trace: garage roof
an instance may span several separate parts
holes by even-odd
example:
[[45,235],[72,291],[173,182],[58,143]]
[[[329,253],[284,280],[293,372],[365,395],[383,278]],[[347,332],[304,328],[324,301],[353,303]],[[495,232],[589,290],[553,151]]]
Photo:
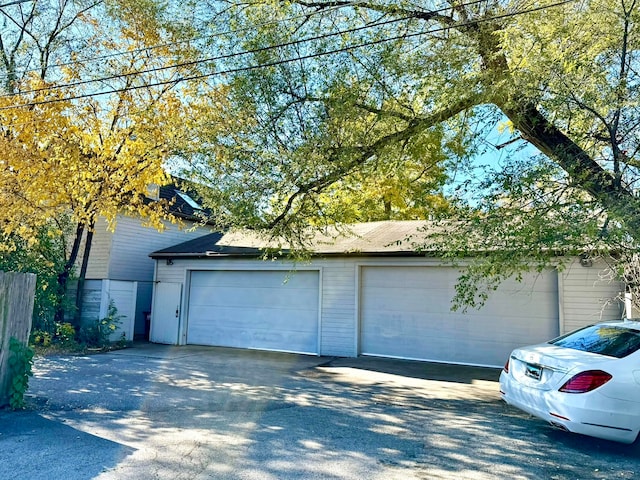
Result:
[[[424,229],[426,221],[383,221],[348,225],[327,229],[317,233],[310,239],[308,248],[313,255],[356,255],[360,254],[373,255],[417,255],[418,245],[425,236]],[[217,232],[149,254],[151,258],[186,257],[195,258],[221,256],[260,256],[270,249],[286,252],[290,250],[289,246],[251,231]]]

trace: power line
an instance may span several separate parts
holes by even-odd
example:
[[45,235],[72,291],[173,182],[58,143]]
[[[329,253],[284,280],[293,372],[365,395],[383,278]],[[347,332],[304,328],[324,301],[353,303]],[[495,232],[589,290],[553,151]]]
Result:
[[[28,107],[101,96],[167,85],[173,85],[183,82],[217,76],[239,73],[291,63],[350,51],[369,46],[446,31],[456,28],[473,25],[535,12],[557,7],[576,1],[577,0],[563,0],[556,3],[515,12],[508,13],[447,26],[411,34],[405,34],[361,43],[326,51],[254,65],[247,66],[177,78],[170,80],[165,80],[143,85],[136,85],[102,91],[76,95],[66,97],[36,101],[0,107],[0,111],[15,108]],[[255,51],[248,51],[225,55],[220,58],[227,58],[231,56],[236,56],[293,45],[310,41],[317,38],[311,38],[268,47],[264,47]],[[212,59],[204,59],[177,65],[169,66],[138,73],[146,73],[184,66],[213,61]],[[72,86],[77,86],[75,84],[47,87],[38,91],[43,91]],[[114,76],[109,79],[135,75],[135,73]],[[105,80],[103,79],[96,79],[80,83],[91,83]],[[328,35],[327,36],[349,33],[348,31]],[[4,97],[15,96],[19,94],[11,94]],[[361,29],[366,27],[357,27]]]
[[[332,11],[344,8],[345,4],[339,5],[331,6],[302,14],[281,19],[269,21],[248,27],[232,30],[228,30],[195,37],[179,41],[155,45],[129,50],[116,52],[95,57],[86,57],[49,66],[50,70],[74,65],[92,63],[122,56],[134,54],[142,52],[151,52],[161,48],[165,48],[195,41],[238,34],[258,28],[271,25],[284,24],[287,22],[301,18],[307,18],[318,15],[322,15]],[[463,7],[486,3],[487,0],[475,0],[468,2],[459,4],[458,7]],[[429,11],[435,13],[453,9],[452,6]],[[21,74],[37,72],[41,69],[27,69],[21,71]],[[15,3],[22,3],[34,0],[21,0],[6,5],[12,5]],[[6,75],[1,75],[0,78],[6,78]],[[360,2],[352,2],[354,6]]]
[[233,53],[221,55],[159,67],[152,68],[133,72],[116,74],[98,78],[67,83],[1,95],[0,98],[4,98],[18,96],[45,91],[49,91],[80,86],[89,84],[130,77],[150,73],[156,73],[162,71],[192,66],[205,63],[228,59],[240,56],[258,53],[301,44],[323,39],[355,32],[371,28],[404,21],[412,17],[401,17],[380,22],[331,33],[324,34],[274,45]]
[[0,5],[0,8],[2,8],[18,4],[26,3],[34,0],[16,0],[14,1],[3,4]]
[[[362,26],[336,32],[324,34],[265,47],[186,62],[127,73],[121,73],[99,78],[49,86],[38,89],[34,89],[0,95],[1,98],[24,95],[34,93],[72,87],[150,73],[155,73],[161,71],[232,58],[234,57],[267,51],[323,39],[386,25],[400,22],[414,18],[413,16],[406,16],[379,22],[368,23]],[[258,25],[257,27],[278,23],[282,23],[291,19],[304,18],[331,10],[345,7],[340,5],[298,16]],[[244,29],[221,32],[197,38],[211,38],[217,36],[230,35],[253,29],[256,27],[248,27]],[[186,39],[185,41],[166,44],[138,49],[132,52],[140,52],[191,41]],[[468,6],[487,2],[486,0],[475,0],[460,5]],[[438,13],[453,9],[453,7],[445,7],[431,11],[429,13]],[[103,59],[118,55],[125,55],[131,52],[118,52],[101,58]],[[83,63],[79,61],[57,65],[59,66]]]
[[[80,64],[81,65],[102,61],[113,58],[145,52],[151,52],[155,50],[179,45],[200,40],[226,36],[249,31],[253,29],[286,22],[292,20],[313,16],[322,13],[319,11],[309,13],[266,22],[250,27],[243,28],[235,30],[228,30],[195,37],[183,40],[148,46],[130,50],[114,52],[109,54],[91,57],[80,58],[49,66],[48,69],[57,69]],[[38,72],[42,69],[37,68],[20,70],[21,75],[28,73]],[[325,11],[330,11],[335,9],[342,8],[342,6],[328,7]],[[23,3],[31,0],[21,0],[13,3]],[[471,4],[487,1],[485,0],[477,0]],[[0,5],[0,9],[1,7],[14,4],[12,3],[5,5]],[[0,78],[7,78],[3,74]]]

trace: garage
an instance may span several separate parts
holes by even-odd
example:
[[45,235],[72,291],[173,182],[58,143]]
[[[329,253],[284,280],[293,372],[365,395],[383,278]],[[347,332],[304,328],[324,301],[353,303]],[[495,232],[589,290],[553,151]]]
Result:
[[363,266],[360,273],[360,354],[367,355],[479,365],[501,366],[512,349],[525,343],[543,342],[559,334],[559,325],[557,273],[550,271],[543,274],[529,274],[521,282],[505,281],[480,310],[470,309],[465,313],[451,311],[451,301],[459,273],[456,269],[448,267],[382,266]]
[[514,279],[503,282],[481,309],[452,312],[451,307],[459,272],[439,258],[415,252],[409,238],[424,226],[424,222],[375,222],[353,225],[353,233],[334,236],[320,235],[314,241],[309,257],[301,261],[282,250],[280,258],[264,259],[265,248],[277,248],[251,232],[213,233],[152,253],[156,263],[153,308],[151,316],[151,341],[178,345],[193,344],[348,357],[363,355],[501,367],[512,348],[543,341],[595,322],[621,318],[622,308],[616,298],[625,286],[602,277],[605,262],[583,263],[579,257],[565,259],[565,268],[524,275],[521,282]]
[[284,270],[216,270],[212,271],[191,271],[190,278],[187,324],[187,344],[233,347],[289,352],[315,354],[319,353],[319,270],[299,270],[295,272]]

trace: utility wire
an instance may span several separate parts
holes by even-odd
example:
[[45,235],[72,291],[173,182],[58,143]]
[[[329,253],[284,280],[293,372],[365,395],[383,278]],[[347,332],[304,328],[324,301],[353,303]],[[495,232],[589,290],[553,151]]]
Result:
[[[319,14],[319,11],[309,13],[266,22],[250,27],[242,28],[235,30],[230,30],[222,31],[178,41],[159,44],[128,50],[115,52],[98,56],[81,58],[51,65],[47,68],[56,69],[76,65],[83,65],[107,60],[113,58],[135,54],[143,52],[153,52],[154,50],[176,46],[196,41],[232,35],[271,25],[283,23],[301,18],[305,18]],[[20,74],[39,72],[39,68],[21,70]],[[325,11],[330,11],[335,9],[342,8],[342,6],[328,7]],[[470,4],[483,2],[487,0],[478,0]],[[20,2],[33,1],[31,0],[20,0]],[[1,8],[14,3],[4,5],[0,5]],[[6,78],[6,75],[1,75],[0,78]]]
[[3,4],[0,5],[0,8],[3,8],[14,5],[19,4],[25,3],[33,1],[34,0],[17,0]]
[[[281,19],[269,21],[248,27],[232,30],[222,31],[178,41],[160,44],[129,50],[116,52],[99,56],[82,58],[52,65],[47,68],[54,69],[81,64],[88,64],[122,56],[145,52],[151,52],[155,50],[197,41],[202,40],[233,35],[253,30],[263,27],[271,25],[285,24],[290,21],[302,18],[309,18],[318,15],[322,15],[332,11],[344,8],[347,5],[340,5],[331,6],[302,14]],[[456,6],[463,7],[486,3],[487,0],[476,0],[464,3]],[[29,73],[41,71],[35,68],[19,71],[22,75]],[[430,11],[436,13],[450,10],[454,7],[444,7]],[[21,1],[4,5],[0,5],[0,7],[26,2],[31,0],[19,0]],[[359,2],[352,2],[353,5],[358,5]],[[6,75],[0,75],[0,78],[6,78]]]
[[1,95],[0,98],[4,98],[18,96],[45,91],[50,91],[112,80],[125,78],[150,73],[156,73],[162,71],[192,66],[221,60],[225,60],[240,56],[258,53],[301,44],[364,30],[371,28],[401,22],[413,17],[401,17],[380,22],[331,33],[324,34],[274,45],[238,52],[226,54],[159,67],[150,68],[127,73],[121,73],[93,79],[83,80],[63,84],[53,85],[41,88],[28,90]]
[[[369,46],[446,31],[457,28],[479,24],[553,8],[573,2],[577,0],[564,0],[552,4],[465,22],[411,34],[406,34],[350,45],[336,49],[259,64],[176,78],[143,85],[136,85],[96,92],[74,95],[62,98],[56,98],[11,105],[0,107],[0,111],[14,108],[29,107],[95,97],[160,86],[173,85],[186,81],[245,72],[305,60],[346,52]],[[44,91],[90,83],[116,78],[121,78],[142,73],[146,73],[213,61],[214,56],[210,58],[195,61],[134,73],[118,75],[66,85],[54,86],[42,89]],[[219,59],[259,52],[307,42],[326,37],[320,36],[267,47],[263,47],[259,49],[220,56]],[[349,33],[349,31],[338,32],[327,36]],[[15,96],[20,94],[10,94],[3,97]],[[356,31],[366,27],[359,27]]]
[[[165,70],[197,65],[203,63],[227,59],[239,56],[267,51],[284,47],[292,46],[345,34],[351,33],[372,28],[400,22],[414,18],[413,16],[406,16],[379,22],[375,22],[345,30],[292,41],[275,45],[239,52],[165,66],[152,68],[128,73],[121,73],[103,77],[49,86],[37,89],[26,90],[0,95],[1,98],[24,95],[34,93],[72,87],[150,73],[154,73]],[[119,52],[101,57],[95,57],[99,59],[104,59],[119,55],[125,55],[132,52],[141,52],[178,44],[190,41],[190,40],[148,47],[128,52]],[[304,18],[331,10],[345,7],[340,5],[306,14],[277,21],[269,22],[259,25],[257,27],[288,21],[289,19]],[[221,32],[198,38],[207,38],[234,34],[253,29],[256,27],[248,27],[244,29]],[[428,11],[432,13],[440,13],[454,8],[450,6]],[[487,2],[485,0],[473,0],[460,6],[468,6]],[[56,65],[60,66],[82,63],[82,60]]]

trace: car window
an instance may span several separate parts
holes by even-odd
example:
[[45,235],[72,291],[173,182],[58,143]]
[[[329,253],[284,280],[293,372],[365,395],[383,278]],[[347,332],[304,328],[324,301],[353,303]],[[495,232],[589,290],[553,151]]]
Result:
[[549,343],[561,347],[599,354],[612,357],[622,358],[640,349],[640,331],[622,326],[600,325],[594,325],[568,334],[551,341]]

